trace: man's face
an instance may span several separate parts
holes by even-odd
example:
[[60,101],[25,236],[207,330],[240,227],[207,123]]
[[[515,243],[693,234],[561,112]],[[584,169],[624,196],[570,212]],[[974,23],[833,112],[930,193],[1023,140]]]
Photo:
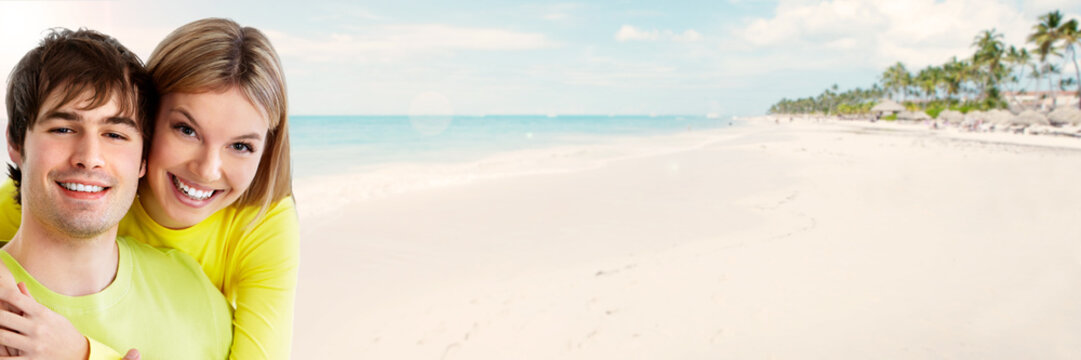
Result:
[[118,99],[115,95],[104,105],[94,109],[83,109],[89,102],[88,96],[79,96],[68,104],[58,106],[61,95],[54,92],[47,99],[40,110],[36,124],[27,131],[22,152],[16,152],[9,144],[9,155],[22,171],[21,191],[24,214],[23,219],[36,221],[50,229],[74,238],[89,238],[100,234],[116,226],[132,204],[137,189],[138,179],[143,175],[142,138],[132,114],[119,114]]

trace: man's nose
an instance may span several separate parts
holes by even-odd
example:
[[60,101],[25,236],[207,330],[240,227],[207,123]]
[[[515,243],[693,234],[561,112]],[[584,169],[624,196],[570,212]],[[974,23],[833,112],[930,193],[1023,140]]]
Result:
[[91,169],[100,168],[106,164],[102,155],[101,146],[102,139],[98,136],[90,135],[83,135],[80,140],[72,157],[71,156],[72,165],[80,168]]

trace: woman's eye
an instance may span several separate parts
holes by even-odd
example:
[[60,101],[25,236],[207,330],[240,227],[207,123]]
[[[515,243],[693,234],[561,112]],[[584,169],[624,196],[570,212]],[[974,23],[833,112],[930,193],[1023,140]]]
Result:
[[233,150],[243,152],[254,152],[254,149],[251,145],[243,143],[235,143],[230,146]]
[[179,124],[174,126],[174,130],[175,129],[182,134],[186,136],[195,136],[195,130],[191,127],[183,124]]

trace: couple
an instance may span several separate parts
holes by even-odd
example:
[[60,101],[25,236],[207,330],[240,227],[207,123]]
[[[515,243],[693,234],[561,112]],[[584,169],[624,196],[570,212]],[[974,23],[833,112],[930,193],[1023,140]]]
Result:
[[136,56],[112,38],[90,30],[55,30],[20,60],[8,79],[7,108],[10,181],[0,187],[0,239],[11,239],[0,252],[0,355],[13,354],[27,358],[116,359],[125,348],[129,358],[288,358],[299,248],[297,217],[292,197],[284,76],[276,52],[261,32],[225,19],[203,19],[179,27],[156,47],[145,68]]

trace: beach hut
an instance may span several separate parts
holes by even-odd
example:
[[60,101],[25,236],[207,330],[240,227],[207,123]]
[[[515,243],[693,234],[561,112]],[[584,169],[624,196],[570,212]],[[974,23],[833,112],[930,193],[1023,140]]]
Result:
[[929,115],[922,111],[914,111],[916,112],[908,111],[903,111],[898,114],[897,118],[900,120],[919,121],[930,120],[931,118]]
[[985,115],[986,121],[993,124],[1007,125],[1017,122],[1017,116],[1013,115],[1010,111],[1001,109],[993,109],[986,112]]
[[1025,110],[1014,119],[1014,124],[1031,125],[1051,125],[1047,118],[1043,115],[1035,111],[1031,110]]
[[950,124],[958,124],[962,122],[964,118],[964,115],[958,111],[954,110],[945,110],[938,114],[938,119]]
[[1053,124],[1060,125],[1068,124],[1073,125],[1077,125],[1081,124],[1081,110],[1071,106],[1064,107],[1059,107],[1047,115],[1048,118]]
[[965,123],[976,124],[974,123],[984,122],[988,121],[987,113],[979,110],[970,111],[964,115]]
[[877,115],[895,114],[905,110],[904,106],[901,105],[888,99],[882,99],[882,101],[872,107],[871,111]]

